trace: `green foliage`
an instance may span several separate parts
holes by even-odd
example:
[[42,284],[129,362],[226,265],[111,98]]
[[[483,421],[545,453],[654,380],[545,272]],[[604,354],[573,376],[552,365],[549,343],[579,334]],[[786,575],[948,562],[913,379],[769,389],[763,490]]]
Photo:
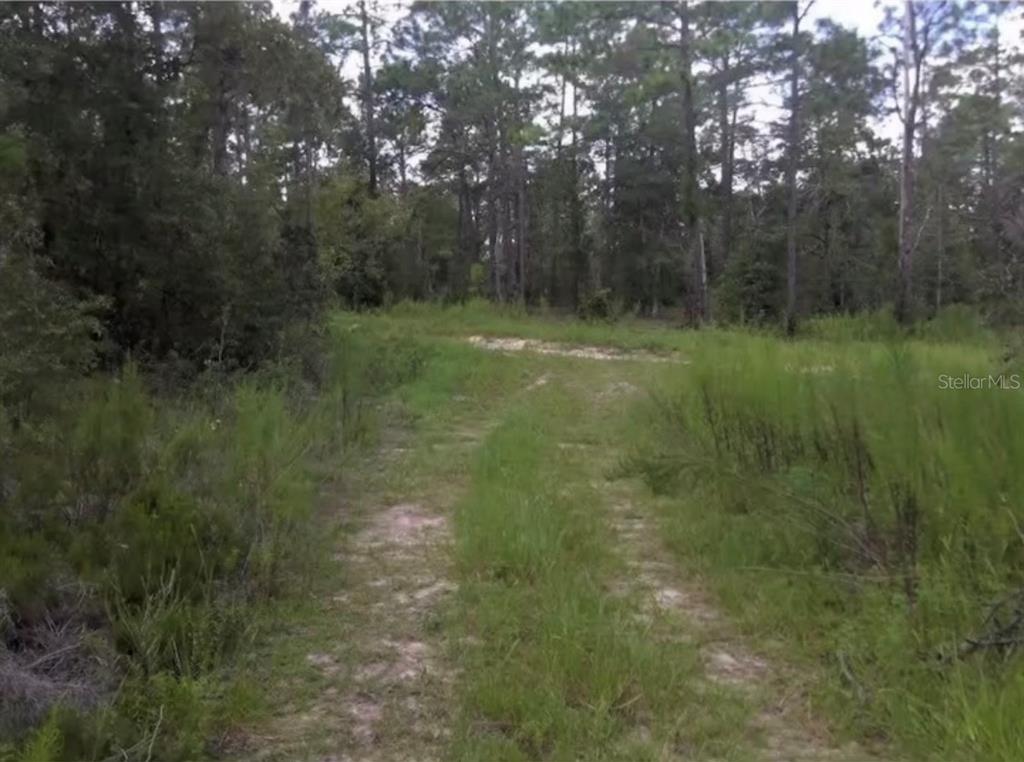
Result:
[[[727,748],[729,731],[739,726],[741,714],[713,691],[696,695],[696,654],[690,644],[650,637],[650,626],[629,603],[607,596],[608,579],[622,573],[610,551],[605,505],[578,465],[554,444],[586,417],[578,399],[550,388],[516,407],[487,439],[473,466],[471,490],[456,512],[456,557],[460,574],[458,633],[476,642],[458,653],[463,666],[453,758],[505,760],[587,758],[618,759],[656,759],[656,749],[671,745],[703,745],[716,754]],[[690,711],[713,706],[711,725],[697,721]]]
[[898,325],[890,308],[850,315],[825,315],[806,320],[801,326],[801,332],[811,338],[840,343],[853,341],[872,342],[894,342],[906,338],[915,338],[923,341],[986,345],[991,344],[995,338],[994,332],[988,327],[977,309],[964,305],[953,305],[943,309],[930,319],[918,322],[908,328]]
[[336,178],[322,189],[318,197],[317,214],[317,230],[325,276],[336,292],[352,307],[379,306],[384,298],[388,250],[395,244],[394,205],[390,199],[372,198],[358,178],[349,176]]
[[75,300],[65,288],[43,277],[25,256],[0,257],[0,404],[13,405],[25,402],[42,389],[52,389],[70,381],[93,366],[101,327],[96,315],[103,302],[97,300],[85,302]]
[[766,325],[777,321],[780,310],[782,281],[777,268],[771,262],[752,257],[738,256],[731,261],[716,292],[716,301],[721,317],[727,322],[734,322],[746,325]]
[[61,731],[57,719],[59,714],[53,713],[41,727],[36,730],[21,752],[16,758],[17,762],[58,762],[62,757],[63,744]]
[[71,471],[80,495],[94,503],[92,508],[104,517],[116,495],[124,494],[137,484],[143,472],[146,437],[153,425],[153,411],[136,370],[129,366],[119,377],[108,383],[101,382],[97,397],[86,402],[70,433]]
[[[323,540],[313,515],[316,495],[315,465],[366,432],[365,400],[418,377],[429,357],[412,337],[367,330],[345,317],[324,330],[319,373],[303,376],[303,350],[244,380],[209,372],[194,388],[156,398],[146,387],[147,378],[131,365],[115,376],[68,382],[62,407],[35,413],[13,428],[4,416],[0,444],[5,454],[0,490],[0,568],[5,642],[28,644],[12,658],[15,665],[33,663],[40,629],[58,626],[91,633],[81,650],[87,672],[73,675],[113,702],[109,709],[96,713],[72,694],[60,717],[26,740],[27,726],[2,727],[23,752],[44,754],[58,738],[68,754],[100,759],[125,748],[154,748],[154,760],[190,760],[203,756],[216,723],[231,721],[217,675],[256,636],[254,612],[269,599],[307,586],[322,559]],[[35,686],[63,678],[58,671],[38,675],[25,666]],[[117,695],[110,695],[115,677],[124,681]],[[38,699],[48,707],[55,692]]]
[[577,308],[577,314],[581,319],[611,321],[616,318],[616,311],[610,289],[598,289],[584,296]]
[[801,326],[801,330],[809,337],[833,342],[866,341],[884,342],[897,340],[907,334],[896,321],[890,309],[881,309],[874,312],[866,312],[854,315],[829,315],[809,319]]
[[[919,342],[871,343],[865,337],[879,334],[877,324],[829,319],[815,325],[830,343],[780,341],[756,336],[703,342],[691,351],[692,364],[650,403],[632,465],[657,489],[678,497],[664,509],[669,540],[680,553],[708,570],[724,602],[756,632],[786,635],[802,656],[827,668],[821,699],[834,707],[848,730],[864,735],[889,734],[912,749],[967,759],[1016,759],[1024,740],[1008,719],[1020,711],[1015,655],[986,650],[960,659],[956,654],[967,638],[984,636],[988,605],[1022,586],[1019,506],[1024,495],[1014,430],[1024,423],[1024,398],[1010,386],[955,390],[950,379],[1007,375],[994,344]],[[959,331],[941,323],[943,332],[976,337],[970,319]]]

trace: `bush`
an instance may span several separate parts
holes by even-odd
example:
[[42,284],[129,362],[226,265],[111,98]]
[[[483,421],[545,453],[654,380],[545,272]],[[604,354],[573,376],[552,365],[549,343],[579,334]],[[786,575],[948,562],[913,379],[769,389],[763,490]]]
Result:
[[67,290],[41,276],[36,267],[27,257],[12,256],[5,259],[0,256],[0,405],[19,405],[28,401],[42,389],[52,389],[75,378],[94,365],[100,324],[96,316],[105,304],[99,300],[83,302],[74,299]]
[[611,289],[602,288],[589,292],[583,296],[577,308],[577,315],[584,320],[595,320],[610,321],[615,319],[617,312],[613,301]]
[[[158,759],[193,759],[202,754],[217,693],[206,688],[218,670],[254,636],[253,610],[260,602],[308,582],[321,558],[315,511],[315,458],[334,452],[363,428],[363,400],[418,375],[426,357],[419,345],[406,338],[384,337],[394,351],[375,352],[377,339],[339,322],[315,340],[328,355],[306,374],[314,349],[282,356],[282,364],[239,380],[213,368],[193,390],[155,397],[136,368],[129,366],[117,375],[68,382],[60,406],[11,423],[0,407],[0,624],[6,646],[0,653],[0,683],[4,684],[0,741],[28,756],[59,741],[65,753],[98,758],[151,741],[159,724]],[[58,732],[32,730],[63,695]],[[89,685],[88,695],[66,690],[66,685]],[[8,677],[23,687],[11,692]],[[64,640],[56,643],[50,633],[63,633]],[[68,655],[50,660],[52,651]]]

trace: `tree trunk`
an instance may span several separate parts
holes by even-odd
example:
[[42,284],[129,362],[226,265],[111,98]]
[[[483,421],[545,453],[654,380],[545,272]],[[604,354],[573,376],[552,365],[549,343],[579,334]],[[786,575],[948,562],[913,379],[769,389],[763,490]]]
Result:
[[487,186],[488,226],[487,230],[488,242],[488,255],[491,271],[491,278],[492,298],[500,303],[503,299],[501,276],[498,260],[498,215],[496,181],[496,154],[493,144],[494,140],[492,135],[492,145],[488,163]]
[[938,190],[938,202],[939,212],[936,247],[937,255],[937,266],[936,281],[935,304],[936,313],[940,312],[942,305],[942,291],[944,272],[943,274],[945,250],[945,236],[946,214],[944,190],[940,182]]
[[525,303],[527,284],[526,278],[527,234],[526,174],[527,176],[525,153],[522,146],[517,145],[517,182],[516,205],[517,227],[516,240],[518,290],[517,295],[520,304]]
[[[903,129],[900,188],[899,245],[898,267],[899,273],[899,283],[896,307],[896,317],[902,323],[908,323],[912,318],[911,310],[912,288],[912,271],[914,248],[912,229],[914,214],[913,160],[920,73],[916,49],[916,28],[915,13],[912,0],[904,0],[903,39]],[[913,65],[915,72],[913,88],[911,84],[911,69]]]
[[728,94],[728,57],[723,60],[723,78],[719,88],[718,98],[720,141],[720,154],[721,170],[719,238],[716,256],[719,272],[724,267],[729,256],[731,246],[733,206],[733,190],[735,147],[735,139],[734,135],[736,112],[730,108]]
[[365,124],[367,147],[367,160],[369,176],[369,191],[372,196],[376,196],[378,183],[377,168],[376,131],[373,92],[373,83],[371,65],[370,23],[365,0],[359,0],[359,7],[361,34],[361,50],[363,62],[362,103]]
[[700,290],[705,300],[705,315],[706,319],[711,320],[711,315],[710,304],[707,303],[706,297],[708,285],[708,263],[705,246],[704,233],[698,233],[699,241],[699,258],[700,280]]
[[465,299],[468,291],[468,273],[475,245],[475,224],[473,220],[472,201],[466,171],[462,170],[459,174],[458,208],[459,236],[456,256],[449,278],[453,298],[460,301]]
[[696,117],[693,92],[692,70],[692,47],[689,4],[687,0],[681,0],[678,5],[678,16],[680,27],[679,45],[681,98],[683,113],[683,159],[681,197],[682,219],[693,272],[693,312],[697,320],[702,322],[706,318],[707,299],[706,284],[702,283],[699,248],[700,216],[697,194],[697,156],[695,136],[696,126]]
[[[578,307],[580,303],[581,289],[593,293],[598,287],[594,280],[597,269],[589,259],[583,244],[583,207],[579,185],[579,150],[577,125],[578,113],[578,90],[574,82],[572,97],[571,158],[570,224],[571,246],[575,282],[574,287],[574,307]],[[573,54],[575,54],[575,43],[573,43]]]
[[222,176],[227,175],[229,153],[228,138],[230,130],[230,98],[226,72],[222,69],[219,74],[218,81],[216,105],[216,115],[213,132],[213,171],[215,175]]
[[[512,219],[512,212],[509,197],[509,190],[505,181],[500,193],[499,214],[499,226],[500,252],[499,281],[504,284],[504,296],[511,296],[515,291],[514,276],[516,271],[508,266],[513,260]],[[507,169],[505,173],[507,179]]]
[[800,24],[801,16],[799,2],[793,3],[792,33],[790,60],[790,112],[787,133],[787,158],[786,175],[787,197],[787,295],[785,319],[785,329],[788,335],[792,335],[796,332],[797,312],[797,241],[798,193],[796,176],[800,137],[799,115],[800,111],[799,93],[800,81]]
[[399,190],[400,194],[403,198],[407,196],[408,192],[407,167],[407,151],[404,140],[400,140],[397,142],[400,185]]
[[[504,173],[504,154],[505,134],[501,112],[496,107],[486,125],[488,144],[487,198],[488,202],[488,252],[490,260],[492,296],[498,303],[506,299],[503,280],[508,230],[505,220],[504,201],[502,197],[503,189],[499,187],[499,175]],[[489,5],[486,9],[485,28],[487,43],[487,64],[490,83],[494,95],[500,92],[500,81],[497,60],[497,45],[493,7]]]

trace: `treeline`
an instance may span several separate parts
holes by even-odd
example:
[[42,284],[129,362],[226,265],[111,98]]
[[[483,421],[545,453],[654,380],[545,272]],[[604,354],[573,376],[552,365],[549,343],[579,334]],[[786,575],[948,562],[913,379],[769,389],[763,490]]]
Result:
[[303,1],[285,22],[266,4],[139,3],[11,4],[0,10],[0,242],[7,341],[32,354],[40,313],[64,328],[103,328],[107,356],[172,358],[196,370],[212,363],[248,365],[276,352],[285,324],[310,317],[335,298],[357,308],[397,300],[481,296],[602,313],[617,309],[657,315],[665,307],[683,307],[691,320],[795,321],[806,315],[897,306],[904,319],[926,316],[952,302],[977,303],[1013,320],[1019,316],[1024,238],[1021,50],[1013,34],[1021,5],[936,2],[893,6],[876,38],[827,21],[812,22],[805,3],[418,3],[402,8],[359,1],[334,14]]
[[0,5],[0,760],[112,759],[195,760],[227,752],[233,728],[264,701],[244,660],[272,615],[276,596],[309,590],[323,570],[326,531],[315,515],[326,460],[335,478],[343,449],[363,439],[370,425],[364,400],[413,376],[421,360],[415,347],[353,334],[322,316],[334,292],[368,273],[360,247],[375,245],[379,219],[396,231],[399,219],[385,199],[374,199],[345,157],[359,154],[360,131],[346,109],[347,90],[309,22],[283,23],[265,5],[92,3]]

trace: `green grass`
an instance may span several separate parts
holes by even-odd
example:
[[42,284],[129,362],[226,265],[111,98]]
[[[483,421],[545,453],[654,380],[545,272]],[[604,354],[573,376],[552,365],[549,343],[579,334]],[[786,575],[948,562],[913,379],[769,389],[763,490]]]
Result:
[[998,345],[923,341],[878,343],[852,340],[782,342],[765,337],[735,336],[724,342],[700,342],[690,349],[690,366],[670,372],[673,376],[637,416],[633,465],[655,489],[676,498],[662,501],[665,535],[681,558],[703,572],[725,606],[751,637],[785,643],[784,650],[823,676],[816,698],[852,735],[892,740],[913,756],[989,760],[1019,760],[1024,754],[1024,733],[1013,719],[1023,710],[1019,659],[993,649],[956,660],[956,647],[981,630],[989,602],[1022,586],[1024,478],[1020,432],[1024,419],[1024,391],[944,389],[939,377],[1020,372],[1002,360]]
[[[683,332],[639,323],[583,323],[472,304],[462,307],[402,305],[388,313],[337,316],[352,340],[387,341],[419,371],[391,395],[388,410],[410,426],[415,444],[403,467],[381,487],[400,497],[427,484],[450,491],[466,461],[440,457],[431,448],[460,427],[500,421],[475,458],[469,490],[457,509],[455,552],[461,593],[444,626],[461,674],[451,756],[458,759],[658,759],[671,752],[695,756],[738,757],[750,742],[742,700],[708,691],[692,646],[659,640],[637,615],[636,603],[608,596],[608,583],[624,573],[608,528],[607,505],[594,464],[556,443],[580,440],[633,454],[631,463],[658,491],[665,538],[684,567],[703,577],[754,647],[790,665],[811,703],[841,733],[887,749],[891,743],[912,757],[1016,760],[1021,754],[1021,687],[1015,661],[984,654],[962,661],[938,659],[980,625],[988,599],[1018,585],[1017,477],[1011,465],[1019,460],[1013,436],[1021,416],[1012,391],[975,394],[938,389],[938,374],[1011,372],[995,339],[949,317],[943,325],[903,333],[834,321],[795,341],[740,331]],[[470,334],[518,336],[561,342],[680,352],[684,366],[600,363],[483,352],[462,342]],[[594,391],[618,378],[657,389],[623,434],[623,419],[593,405]],[[542,373],[555,381],[526,392]],[[863,477],[868,514],[858,491]]]
[[471,335],[510,336],[575,344],[589,344],[636,350],[673,351],[687,347],[692,333],[675,330],[669,326],[629,319],[613,322],[591,322],[549,314],[530,314],[522,308],[513,306],[497,306],[478,299],[465,304],[443,307],[419,303],[402,303],[373,318],[391,325],[401,326],[406,330],[438,336],[465,337]]
[[[64,680],[61,671],[35,677],[14,662],[11,700],[0,705],[0,755],[33,757],[57,747],[64,758],[93,759],[154,747],[153,760],[194,760],[217,750],[216,738],[263,707],[242,666],[260,632],[285,610],[277,602],[305,594],[319,574],[331,540],[315,517],[318,484],[326,477],[337,478],[347,452],[369,437],[380,396],[418,377],[422,364],[421,347],[391,335],[354,335],[339,323],[310,348],[308,341],[275,365],[241,378],[211,373],[190,388],[171,394],[159,391],[160,381],[130,367],[115,377],[98,375],[53,392],[52,401],[14,422],[0,414],[0,479],[5,491],[0,530],[0,628],[8,643],[31,645],[54,630],[85,634],[82,645],[59,640],[35,656],[70,651],[82,664],[72,678],[99,691],[99,709],[86,708],[74,695],[42,717],[31,692],[41,679]],[[21,663],[33,662],[32,650],[25,650]]]
[[593,407],[586,398],[555,381],[526,397],[490,436],[477,457],[469,495],[460,503],[456,518],[456,553],[460,583],[455,632],[462,677],[453,758],[466,760],[659,759],[666,753],[724,758],[737,756],[744,725],[743,705],[704,683],[693,644],[652,637],[651,625],[638,616],[638,601],[618,600],[608,594],[606,585],[626,573],[612,548],[605,505],[584,460],[555,447],[559,439],[594,432]]
[[[845,733],[873,744],[895,743],[912,756],[1019,759],[1023,742],[1013,719],[1020,705],[1014,664],[988,654],[950,660],[952,649],[981,626],[988,602],[1018,586],[1020,478],[1017,472],[1021,396],[1009,391],[959,392],[939,388],[939,375],[1018,373],[994,335],[954,309],[906,333],[883,316],[809,321],[804,338],[791,342],[765,334],[723,330],[686,332],[640,323],[584,323],[473,304],[447,308],[407,305],[365,319],[395,332],[459,340],[469,334],[519,336],[554,341],[680,352],[687,365],[645,370],[635,381],[665,376],[653,399],[634,419],[632,466],[672,499],[662,499],[665,537],[686,567],[704,575],[744,634],[782,659],[800,665],[814,704]],[[562,391],[547,390],[538,397],[558,402],[527,405],[487,444],[459,519],[459,563],[464,577],[463,610],[484,646],[472,655],[457,748],[460,754],[558,755],[589,734],[613,757],[630,724],[605,709],[616,704],[600,682],[580,689],[570,668],[574,660],[542,635],[572,626],[596,634],[621,612],[573,578],[573,569],[586,567],[588,581],[614,575],[595,495],[573,490],[572,464],[550,449],[550,440],[587,427],[597,441],[614,436],[588,409],[575,410]],[[558,595],[572,584],[574,600],[601,600],[600,607],[565,610]],[[601,698],[582,711],[566,695],[592,690]],[[609,674],[638,669],[619,653]],[[601,372],[584,363],[573,369],[581,380]],[[581,519],[576,500],[589,508]],[[424,410],[436,401],[420,397]]]
[[[0,417],[0,476],[18,485],[0,537],[5,602],[25,623],[62,603],[60,579],[79,578],[94,591],[89,615],[104,621],[93,656],[120,659],[121,686],[113,705],[88,717],[61,708],[0,751],[11,758],[98,757],[154,744],[154,759],[193,759],[216,752],[223,734],[272,712],[272,700],[314,701],[326,685],[305,657],[321,643],[346,657],[360,622],[337,623],[315,597],[346,585],[342,565],[322,563],[345,527],[317,513],[318,491],[341,475],[362,486],[345,499],[396,503],[412,493],[441,506],[463,489],[454,518],[457,603],[436,625],[450,641],[459,676],[451,757],[458,759],[660,759],[671,755],[736,759],[751,745],[750,702],[708,685],[693,644],[662,636],[636,602],[608,593],[627,573],[610,527],[607,479],[618,454],[657,491],[664,537],[683,567],[702,575],[754,648],[793,665],[814,706],[845,734],[919,757],[1008,760],[1024,758],[1024,685],[1017,656],[991,649],[956,660],[955,648],[982,628],[988,602],[1024,586],[1022,529],[1024,392],[943,390],[938,377],[1020,373],[1019,361],[971,316],[952,311],[906,333],[882,316],[809,321],[798,340],[730,330],[681,331],[640,322],[587,323],[472,302],[464,306],[400,305],[387,313],[336,314],[314,346],[302,345],[276,365],[243,379],[212,374],[188,394],[166,395],[138,374],[84,381],[31,418]],[[481,351],[463,340],[473,333],[676,353],[686,364],[590,361]],[[623,381],[655,391],[637,411],[602,401],[603,390]],[[353,445],[396,437],[406,454],[395,468]]]
[[[467,345],[425,335],[365,314],[338,313],[332,320],[336,331],[361,348],[359,354],[373,365],[358,372],[359,378],[384,380],[386,384],[365,391],[374,404],[361,415],[371,417],[363,442],[372,446],[351,449],[344,458],[325,465],[324,475],[331,480],[322,490],[321,509],[312,524],[332,551],[333,560],[320,564],[307,592],[278,601],[261,613],[264,636],[237,671],[262,686],[261,694],[274,704],[236,720],[241,740],[250,735],[272,759],[312,758],[337,752],[339,723],[297,721],[318,713],[326,701],[336,712],[343,696],[354,689],[351,679],[367,649],[373,650],[381,638],[394,637],[363,609],[374,594],[390,597],[390,591],[377,587],[364,590],[366,569],[348,562],[344,551],[375,508],[408,501],[439,508],[450,505],[464,485],[474,447],[489,422],[501,415],[507,400],[529,383],[534,371],[497,354],[483,354]],[[328,654],[337,661],[338,669],[329,675],[309,661],[309,654]],[[356,616],[350,616],[333,599],[346,591],[358,601]],[[443,713],[441,696],[419,697],[433,712]],[[245,759],[253,750],[247,745],[233,751]],[[436,633],[442,622],[433,620],[423,625]],[[389,369],[396,365],[398,369],[415,367],[415,373],[402,373]],[[268,735],[275,740],[268,745],[258,740]]]

